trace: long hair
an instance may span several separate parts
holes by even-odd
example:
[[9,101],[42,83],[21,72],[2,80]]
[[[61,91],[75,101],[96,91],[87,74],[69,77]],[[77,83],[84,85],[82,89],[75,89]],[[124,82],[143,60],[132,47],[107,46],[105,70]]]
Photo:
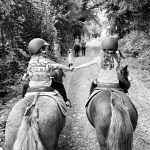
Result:
[[118,53],[116,53],[112,55],[106,52],[103,52],[102,57],[101,68],[105,69],[104,70],[108,68],[109,66],[110,71],[113,67],[114,69],[114,60],[116,60],[118,64],[119,65],[120,65],[121,59],[117,54]]

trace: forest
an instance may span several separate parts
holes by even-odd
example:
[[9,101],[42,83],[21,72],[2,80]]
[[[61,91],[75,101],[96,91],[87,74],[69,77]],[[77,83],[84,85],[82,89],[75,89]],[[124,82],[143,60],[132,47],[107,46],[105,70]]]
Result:
[[[90,21],[96,24],[98,19],[96,13],[97,10],[101,11],[105,9],[111,28],[110,29],[110,33],[119,35],[120,44],[120,48],[127,56],[136,58],[142,69],[149,71],[150,67],[150,6],[150,1],[146,0],[140,1],[142,0],[21,0],[0,0],[0,93],[1,97],[5,96],[8,92],[13,91],[15,86],[21,82],[21,78],[25,70],[28,61],[30,57],[26,52],[27,45],[31,39],[38,37],[42,38],[49,42],[50,46],[48,54],[54,61],[58,62],[62,61],[61,58],[67,54],[67,50],[73,46],[75,36],[80,36],[86,32],[90,34],[90,31],[87,30],[87,25]],[[101,30],[101,25],[99,22],[99,30]]]

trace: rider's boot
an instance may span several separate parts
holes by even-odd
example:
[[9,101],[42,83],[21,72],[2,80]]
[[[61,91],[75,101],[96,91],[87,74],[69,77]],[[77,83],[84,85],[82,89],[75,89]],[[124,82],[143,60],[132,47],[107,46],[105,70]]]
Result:
[[27,90],[29,87],[29,82],[27,81],[23,86],[22,94],[22,98],[24,98],[25,95]]
[[93,92],[94,88],[98,87],[97,86],[97,84],[96,80],[94,80],[91,85],[90,90],[90,94]]
[[65,103],[69,105],[69,102],[71,107],[71,104],[68,98],[67,97],[66,91],[63,84],[59,82],[53,80],[51,86],[53,88],[57,90],[62,96],[65,102]]

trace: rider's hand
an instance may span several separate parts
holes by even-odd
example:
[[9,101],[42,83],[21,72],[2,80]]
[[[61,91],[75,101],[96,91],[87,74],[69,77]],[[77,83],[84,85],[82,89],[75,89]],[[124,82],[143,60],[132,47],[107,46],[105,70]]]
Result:
[[68,99],[68,101],[66,101],[66,106],[70,108],[71,108],[71,103]]
[[27,76],[27,72],[26,74],[25,72],[22,78],[22,80],[26,80]]
[[78,68],[74,67],[73,70],[74,71],[78,70]]
[[130,75],[128,78],[129,81],[132,81],[132,77]]
[[74,67],[71,66],[70,69],[72,72],[74,69]]

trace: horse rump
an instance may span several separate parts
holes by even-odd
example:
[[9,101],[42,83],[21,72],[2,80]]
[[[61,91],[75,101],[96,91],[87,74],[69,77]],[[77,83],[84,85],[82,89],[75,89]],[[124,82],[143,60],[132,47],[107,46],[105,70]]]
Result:
[[133,136],[133,128],[132,123],[131,123],[129,114],[123,105],[124,104],[118,104],[117,105],[116,100],[112,99],[111,107],[112,113],[110,126],[108,132],[107,140],[106,141],[108,149],[115,150],[132,150]]
[[22,120],[21,123],[20,127],[18,131],[16,140],[13,147],[13,150],[44,150],[44,147],[40,139],[39,135],[38,118],[38,108],[34,109],[35,105],[35,102],[38,97],[37,95],[35,98],[35,100],[26,110]]

